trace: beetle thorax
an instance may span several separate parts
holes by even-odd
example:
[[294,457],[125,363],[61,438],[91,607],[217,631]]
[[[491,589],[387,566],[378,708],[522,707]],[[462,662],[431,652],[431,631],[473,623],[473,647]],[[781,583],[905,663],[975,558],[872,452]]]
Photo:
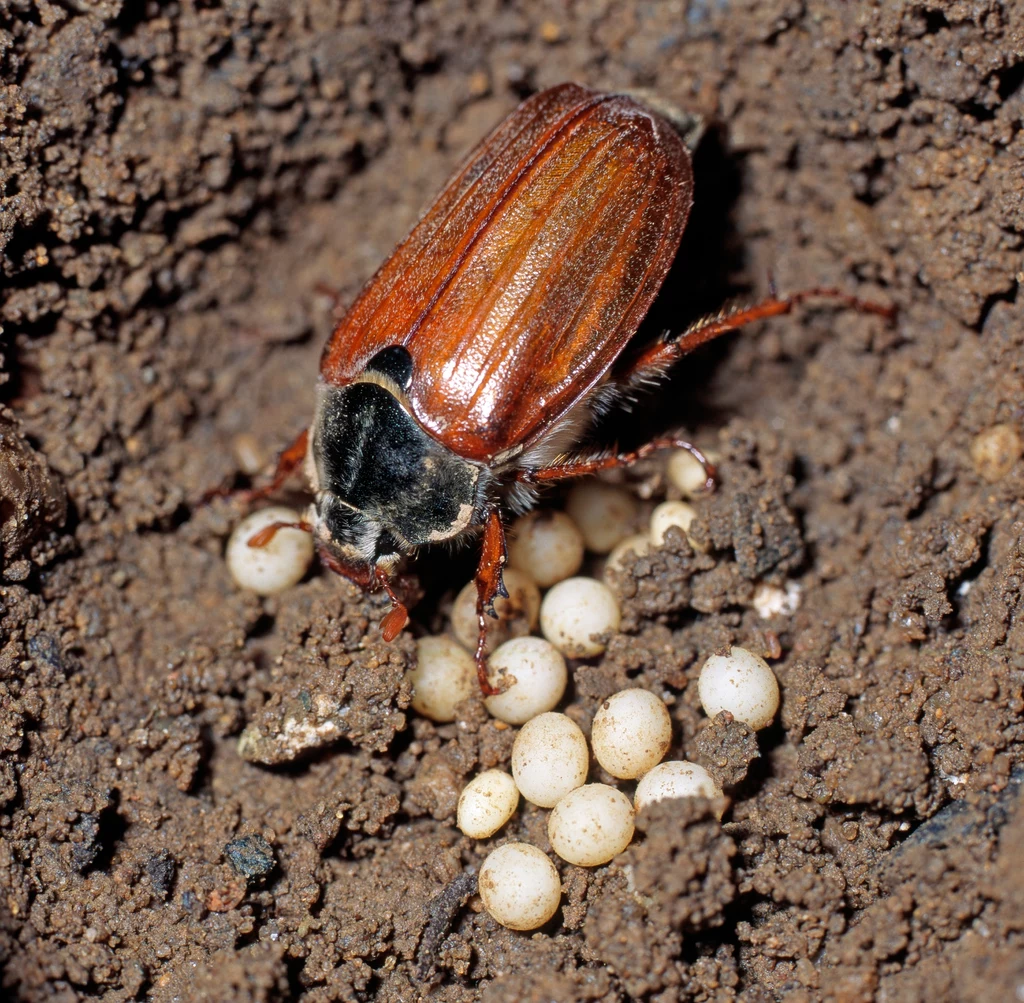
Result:
[[423,430],[403,402],[401,390],[371,371],[366,377],[342,387],[321,384],[313,427],[311,452],[316,496],[315,533],[320,544],[350,562],[387,563],[425,543],[451,539],[466,530],[474,521],[480,468],[440,444]]

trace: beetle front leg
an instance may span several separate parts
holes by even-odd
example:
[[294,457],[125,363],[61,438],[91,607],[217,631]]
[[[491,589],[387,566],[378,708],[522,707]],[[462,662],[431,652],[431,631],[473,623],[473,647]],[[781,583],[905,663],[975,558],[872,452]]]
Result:
[[478,639],[475,657],[480,688],[485,696],[495,695],[501,691],[490,684],[485,651],[487,635],[487,617],[498,619],[494,609],[494,600],[499,597],[509,598],[503,581],[502,570],[507,558],[504,529],[498,509],[491,509],[488,513],[484,528],[480,558],[475,578],[477,594]]

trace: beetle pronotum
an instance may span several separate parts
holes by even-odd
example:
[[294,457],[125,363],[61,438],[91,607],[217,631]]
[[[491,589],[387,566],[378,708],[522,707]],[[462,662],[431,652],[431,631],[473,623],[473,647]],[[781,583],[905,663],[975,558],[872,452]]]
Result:
[[[695,347],[755,320],[783,314],[810,297],[824,296],[855,308],[890,316],[890,310],[831,289],[812,289],[706,319],[678,336],[626,351],[676,255],[693,200],[691,157],[683,128],[633,96],[598,92],[565,83],[529,98],[482,141],[338,324],[322,355],[314,421],[281,456],[273,482],[248,497],[267,495],[304,462],[314,499],[308,522],[295,524],[313,534],[323,563],[366,589],[384,588],[393,605],[380,626],[386,640],[397,635],[409,618],[389,579],[399,559],[422,545],[480,531],[483,543],[476,576],[479,635],[476,656],[481,688],[490,694],[484,655],[486,619],[503,588],[505,545],[502,511],[522,512],[536,501],[539,486],[633,463],[655,450],[670,446],[688,449],[713,473],[698,449],[674,437],[661,438],[629,453],[573,453],[593,414],[663,371]],[[265,546],[281,523],[254,536],[249,545]]]

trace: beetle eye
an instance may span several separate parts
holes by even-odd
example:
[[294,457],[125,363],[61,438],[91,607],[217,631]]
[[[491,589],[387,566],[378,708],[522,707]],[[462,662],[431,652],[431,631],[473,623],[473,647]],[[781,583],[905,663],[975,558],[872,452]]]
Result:
[[413,360],[408,350],[403,345],[392,345],[381,350],[374,355],[366,365],[367,370],[375,371],[390,379],[402,390],[407,390],[411,384],[413,369]]

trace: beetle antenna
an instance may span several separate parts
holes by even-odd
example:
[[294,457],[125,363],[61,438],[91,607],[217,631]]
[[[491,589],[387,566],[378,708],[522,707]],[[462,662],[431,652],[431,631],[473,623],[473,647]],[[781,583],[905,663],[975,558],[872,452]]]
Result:
[[376,566],[375,571],[375,580],[386,593],[392,604],[391,608],[381,621],[380,627],[382,635],[385,641],[390,642],[398,635],[408,622],[409,618],[407,609],[395,593],[385,572]]
[[297,522],[279,521],[270,524],[251,536],[247,542],[247,546],[255,548],[262,548],[269,545],[279,530],[287,528],[299,530],[303,532],[312,533],[312,526],[307,522],[303,520]]

